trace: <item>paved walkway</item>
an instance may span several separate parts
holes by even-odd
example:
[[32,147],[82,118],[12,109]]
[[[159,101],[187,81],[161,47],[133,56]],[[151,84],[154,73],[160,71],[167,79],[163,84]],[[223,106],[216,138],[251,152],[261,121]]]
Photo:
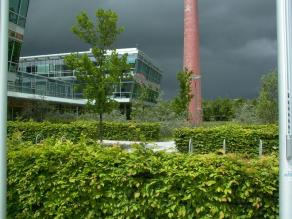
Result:
[[[175,142],[173,141],[170,141],[166,142],[156,142],[146,143],[146,148],[150,148],[154,150],[155,151],[162,151],[171,152],[175,152],[177,151],[175,147]],[[126,141],[108,140],[103,140],[103,144],[110,145],[115,144],[120,145],[126,149],[131,150],[131,145],[134,144],[141,144],[144,142],[132,141]]]

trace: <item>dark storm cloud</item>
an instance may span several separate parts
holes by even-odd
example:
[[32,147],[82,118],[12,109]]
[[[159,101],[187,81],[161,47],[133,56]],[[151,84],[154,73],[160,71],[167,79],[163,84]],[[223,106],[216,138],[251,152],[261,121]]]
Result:
[[[177,90],[177,84],[175,74],[182,68],[183,28],[183,1],[167,0],[99,0],[31,0],[25,37],[25,42],[22,55],[32,55],[73,51],[86,50],[90,47],[82,43],[70,32],[70,28],[74,22],[76,15],[82,10],[87,10],[92,16],[97,7],[110,8],[116,11],[120,17],[120,24],[125,27],[125,31],[120,37],[117,47],[135,47],[136,45],[153,59],[164,71],[162,86],[165,96],[170,97],[174,96]],[[275,0],[199,0],[200,15],[201,59],[203,94],[204,98],[213,98],[218,96],[239,97],[255,97],[258,93],[260,76],[276,67],[276,33]]]
[[276,30],[275,1],[263,0],[247,0],[243,1],[237,0],[226,0],[214,1],[201,1],[200,7],[201,48],[201,60],[203,76],[203,92],[205,97],[215,97],[218,95],[232,97],[255,97],[258,91],[260,78],[262,74],[275,68],[276,66]]

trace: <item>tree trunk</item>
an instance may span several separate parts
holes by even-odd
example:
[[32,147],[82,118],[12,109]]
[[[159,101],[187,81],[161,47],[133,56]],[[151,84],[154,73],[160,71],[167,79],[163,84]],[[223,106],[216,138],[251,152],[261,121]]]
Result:
[[99,115],[99,137],[101,144],[103,140],[103,115],[101,112]]

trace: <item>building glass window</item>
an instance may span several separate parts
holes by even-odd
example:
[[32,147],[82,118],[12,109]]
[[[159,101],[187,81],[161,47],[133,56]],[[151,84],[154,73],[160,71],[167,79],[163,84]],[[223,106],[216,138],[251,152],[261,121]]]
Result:
[[20,57],[21,43],[17,41],[10,39],[9,40],[8,49],[8,53],[9,71],[12,72],[16,72],[18,67],[19,57]]
[[16,14],[12,12],[10,12],[9,15],[9,21],[15,24],[17,24],[17,18],[18,18],[17,14]]
[[9,21],[22,27],[25,27],[27,13],[29,4],[29,0],[10,0],[10,6]]
[[45,74],[46,72],[46,66],[42,64],[38,64],[37,67],[38,72],[36,73],[41,74]]
[[29,0],[22,0],[21,5],[20,11],[20,15],[23,17],[26,17],[27,15],[28,8],[29,4]]
[[20,17],[19,17],[18,21],[18,25],[22,27],[25,27],[26,22],[26,18]]
[[11,12],[12,11],[16,13],[20,12],[19,11],[20,4],[20,0],[10,0],[9,3],[9,7]]
[[[43,82],[37,84],[36,89],[38,93],[43,93],[47,89],[46,95],[53,96],[65,97],[74,98],[82,98],[82,90],[74,91],[72,87],[72,83],[83,84],[82,82],[78,81],[76,83],[76,78],[72,77],[65,78],[68,76],[74,76],[74,72],[65,65],[62,57],[57,56],[57,57],[42,58],[38,58],[26,60],[22,60],[22,66],[18,69],[24,69],[22,70],[35,75],[40,75],[50,77],[58,77],[59,80],[66,80],[69,84],[62,82],[58,81],[54,81],[55,79],[46,78],[46,86]],[[142,60],[136,59],[135,63],[133,63],[131,71],[125,73],[121,79],[120,83],[108,85],[107,95],[116,98],[134,98],[138,96],[141,91],[141,83],[145,83],[148,87],[147,94],[147,100],[153,102],[154,102],[158,95],[159,87],[159,83],[157,87],[154,83],[158,83],[161,79],[161,75],[157,68],[150,63],[152,62],[147,62],[147,60]],[[148,81],[145,80],[147,76]]]
[[21,50],[21,43],[16,41],[15,40],[14,45],[12,56],[12,61],[18,63],[19,61],[20,54]]
[[137,57],[137,55],[131,55],[131,54],[127,56],[127,60],[128,64],[135,64]]
[[10,61],[11,60],[11,56],[13,48],[13,45],[14,41],[13,40],[9,40],[8,53],[8,60]]

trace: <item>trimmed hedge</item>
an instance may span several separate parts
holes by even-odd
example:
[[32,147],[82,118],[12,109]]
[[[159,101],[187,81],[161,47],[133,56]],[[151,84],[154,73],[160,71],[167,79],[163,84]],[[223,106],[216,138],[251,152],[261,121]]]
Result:
[[149,150],[137,149],[132,153],[128,153],[118,148],[103,148],[97,145],[86,146],[87,143],[81,142],[77,144],[57,142],[53,145],[47,142],[37,147],[29,143],[18,142],[17,151],[10,141],[10,150],[8,156],[8,217],[15,218],[170,218],[277,218],[278,212],[278,160],[274,157],[264,157],[260,159],[247,160],[235,155],[218,156],[213,154],[196,156],[176,153],[167,154],[162,152],[156,153]]
[[260,138],[263,142],[263,150],[264,154],[270,154],[273,152],[278,152],[279,145],[278,144],[278,127],[275,125],[257,125],[251,126],[229,125],[224,126],[203,128],[187,128],[177,129],[175,133],[175,140],[177,149],[181,152],[188,152],[189,142],[190,138],[192,138],[194,153],[202,154],[219,151],[218,150],[222,149],[223,141],[226,138],[226,148],[227,152],[235,153],[236,152],[249,154],[254,155],[258,155],[259,142]]
[[[59,138],[63,137],[72,141],[76,142],[80,139],[81,135],[83,135],[90,139],[97,140],[99,137],[99,127],[98,122],[76,121],[78,122],[67,123],[69,124],[42,122],[44,123],[34,122],[8,122],[8,134],[9,138],[14,132],[22,132],[24,142],[25,141],[30,141],[35,142],[38,135],[40,139],[51,137]],[[159,140],[160,126],[158,123],[121,123],[105,122],[103,126],[104,126],[103,134],[103,138],[109,140],[132,140],[136,141],[141,140]]]

